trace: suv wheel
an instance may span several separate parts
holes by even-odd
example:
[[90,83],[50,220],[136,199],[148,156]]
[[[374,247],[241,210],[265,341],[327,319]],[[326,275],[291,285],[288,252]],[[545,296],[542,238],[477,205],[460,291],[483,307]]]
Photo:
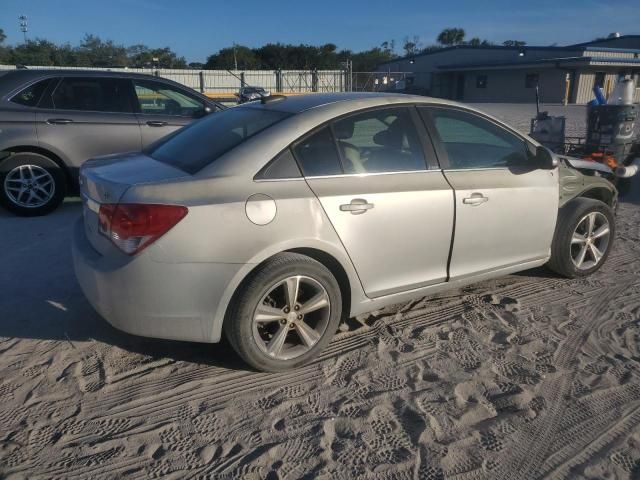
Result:
[[244,284],[238,292],[225,321],[225,333],[232,346],[245,361],[256,369],[264,371],[280,371],[296,367],[306,363],[316,356],[328,343],[337,329],[341,317],[342,303],[340,288],[336,280],[329,270],[318,262],[303,255],[286,253],[277,255],[263,264]]
[[560,209],[551,250],[551,256],[548,265],[554,271],[569,278],[584,277],[596,271],[603,265],[611,250],[615,232],[615,222],[611,208],[601,201],[585,198],[576,198]]
[[20,152],[12,155],[0,163],[0,201],[12,212],[21,216],[34,216],[47,214],[57,208],[64,198],[65,194],[65,176],[59,165],[43,155],[29,152]]

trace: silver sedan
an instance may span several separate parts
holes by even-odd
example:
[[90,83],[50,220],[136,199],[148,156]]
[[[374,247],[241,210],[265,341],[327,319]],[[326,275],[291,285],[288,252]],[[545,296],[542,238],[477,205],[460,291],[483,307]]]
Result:
[[532,140],[495,119],[461,105],[437,99],[387,94],[321,94],[289,98],[274,96],[211,115],[187,127],[143,153],[101,158],[84,164],[80,177],[84,214],[76,225],[73,250],[76,273],[85,295],[100,314],[117,328],[137,335],[216,343],[223,333],[244,360],[256,369],[276,371],[295,367],[311,360],[329,342],[341,319],[436,292],[546,264],[567,277],[586,276],[601,267],[612,246],[617,191],[607,180],[574,167],[570,159],[558,158]]

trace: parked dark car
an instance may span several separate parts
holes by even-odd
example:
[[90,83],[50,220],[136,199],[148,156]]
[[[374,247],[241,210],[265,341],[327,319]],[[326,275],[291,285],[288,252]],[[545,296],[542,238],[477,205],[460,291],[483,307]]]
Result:
[[270,96],[270,92],[261,87],[249,86],[244,86],[246,87],[241,87],[239,91],[236,95],[238,104],[246,103],[247,102],[257,100],[261,98]]
[[19,215],[42,215],[54,210],[68,193],[76,193],[79,166],[85,161],[97,156],[141,150],[170,133],[209,113],[226,108],[201,94],[175,82],[153,76],[123,72],[76,70],[13,70],[0,74],[0,201],[10,210]]

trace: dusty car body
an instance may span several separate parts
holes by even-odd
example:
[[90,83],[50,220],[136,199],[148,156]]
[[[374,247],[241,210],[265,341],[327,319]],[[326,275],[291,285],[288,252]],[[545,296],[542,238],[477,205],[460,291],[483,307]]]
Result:
[[[119,329],[139,335],[202,342],[219,342],[223,329],[240,355],[255,368],[270,370],[288,369],[308,361],[329,341],[341,316],[353,316],[406,300],[547,264],[567,276],[586,276],[601,266],[612,245],[617,194],[612,184],[553,156],[536,142],[483,113],[446,100],[386,94],[332,94],[269,99],[221,112],[215,125],[204,118],[150,152],[87,162],[80,173],[85,216],[76,224],[73,249],[76,274],[86,296],[100,314]],[[205,140],[229,121],[229,149]],[[220,151],[211,159],[186,152],[198,141]],[[161,229],[146,225],[159,218],[166,219]]]

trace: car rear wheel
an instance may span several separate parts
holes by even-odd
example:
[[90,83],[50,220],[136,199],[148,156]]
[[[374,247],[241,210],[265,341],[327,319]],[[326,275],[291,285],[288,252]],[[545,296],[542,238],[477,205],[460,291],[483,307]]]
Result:
[[225,333],[231,344],[240,356],[251,366],[261,371],[282,371],[305,364],[319,354],[333,336],[340,322],[342,301],[339,285],[329,270],[320,263],[306,256],[292,253],[280,254],[265,262],[243,285],[236,295],[225,322]]
[[587,276],[598,270],[603,265],[611,250],[615,232],[615,225],[614,216],[610,207],[601,201],[585,198],[576,198],[560,209],[551,251],[551,256],[548,265],[553,271],[570,278]]
[[0,163],[0,200],[7,209],[20,216],[34,216],[47,214],[57,208],[64,198],[66,189],[64,173],[58,165],[47,157],[36,153],[26,152],[20,152],[12,155]]

